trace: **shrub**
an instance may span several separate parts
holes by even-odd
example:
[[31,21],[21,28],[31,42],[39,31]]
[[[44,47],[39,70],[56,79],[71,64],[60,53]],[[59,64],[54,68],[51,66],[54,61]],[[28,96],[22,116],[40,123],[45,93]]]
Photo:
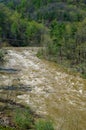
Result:
[[4,61],[4,51],[0,49],[0,62]]

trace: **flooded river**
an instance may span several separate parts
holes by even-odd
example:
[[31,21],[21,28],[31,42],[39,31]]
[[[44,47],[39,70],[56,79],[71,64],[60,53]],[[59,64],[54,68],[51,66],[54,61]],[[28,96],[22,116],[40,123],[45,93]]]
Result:
[[55,128],[57,130],[86,130],[86,80],[82,79],[77,75],[77,76],[73,74],[73,75],[69,72],[67,72],[62,69],[54,63],[44,60],[37,58],[36,55],[38,48],[6,48],[7,52],[6,57],[5,56],[6,61],[5,65],[0,68],[0,96],[7,99],[11,99],[17,102],[21,102],[21,103],[29,105],[37,114],[41,115],[50,119],[54,122]]

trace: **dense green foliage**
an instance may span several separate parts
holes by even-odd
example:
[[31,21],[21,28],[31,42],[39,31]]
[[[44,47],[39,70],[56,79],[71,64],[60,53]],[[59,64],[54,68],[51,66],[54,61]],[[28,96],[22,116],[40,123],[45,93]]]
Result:
[[0,37],[2,42],[4,41],[8,42],[12,45],[15,46],[25,46],[31,44],[33,45],[35,42],[35,45],[38,45],[36,46],[40,45],[41,35],[46,32],[43,31],[46,30],[43,24],[37,22],[32,20],[32,21],[30,20],[26,17],[23,18],[22,13],[19,13],[16,9],[14,10],[11,9],[6,6],[2,3],[0,5]]
[[86,20],[86,1],[84,0],[33,0],[0,0],[0,34],[1,42],[6,41],[4,42],[9,42],[10,45],[15,46],[40,46],[42,45],[47,47],[44,56],[50,59],[54,59],[57,63],[59,60],[61,64],[67,63],[68,66],[73,67],[77,70],[85,75],[86,71]]

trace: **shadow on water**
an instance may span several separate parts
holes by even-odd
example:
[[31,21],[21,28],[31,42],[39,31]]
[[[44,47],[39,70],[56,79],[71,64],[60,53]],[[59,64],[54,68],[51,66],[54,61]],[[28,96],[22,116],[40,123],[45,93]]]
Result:
[[9,91],[9,90],[14,91],[32,91],[32,87],[24,85],[20,85],[16,86],[0,86],[0,90],[4,90]]
[[0,72],[3,73],[16,73],[20,71],[21,70],[10,68],[6,68],[0,67]]

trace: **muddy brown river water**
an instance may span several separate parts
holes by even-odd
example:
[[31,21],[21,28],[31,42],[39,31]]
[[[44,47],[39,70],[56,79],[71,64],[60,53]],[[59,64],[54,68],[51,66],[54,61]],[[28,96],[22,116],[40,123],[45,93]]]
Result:
[[38,114],[46,117],[54,122],[55,130],[86,130],[86,80],[80,78],[78,74],[76,75],[75,73],[75,75],[69,72],[67,72],[57,65],[55,63],[40,59],[36,57],[36,55],[38,48],[32,47],[34,48],[4,48],[8,51],[5,57],[6,61],[5,65],[0,68],[0,96],[5,98],[9,98],[16,101],[16,102],[20,102],[24,104],[28,105]]

